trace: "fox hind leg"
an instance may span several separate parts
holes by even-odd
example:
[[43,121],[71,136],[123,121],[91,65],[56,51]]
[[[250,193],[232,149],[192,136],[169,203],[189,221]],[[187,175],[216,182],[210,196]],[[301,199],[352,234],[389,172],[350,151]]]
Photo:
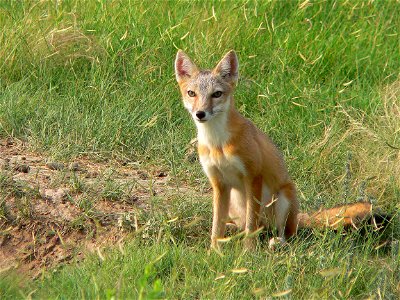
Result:
[[286,219],[286,223],[284,231],[285,237],[288,238],[296,234],[297,233],[298,221],[297,217],[299,212],[299,210],[297,198],[295,185],[292,183],[290,183],[284,187],[283,191],[284,195],[289,202],[289,206],[288,213]]
[[293,183],[288,183],[282,187],[278,193],[278,198],[274,206],[275,224],[277,228],[278,233],[278,237],[270,240],[270,247],[272,247],[278,243],[282,244],[285,243],[286,239],[296,234],[297,228],[297,222],[298,206],[295,187]]

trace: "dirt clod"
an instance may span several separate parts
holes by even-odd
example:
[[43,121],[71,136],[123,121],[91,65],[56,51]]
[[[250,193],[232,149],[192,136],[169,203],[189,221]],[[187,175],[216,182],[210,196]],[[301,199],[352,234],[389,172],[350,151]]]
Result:
[[55,162],[50,162],[46,163],[46,166],[51,170],[63,170],[65,167],[63,163]]
[[138,171],[137,173],[140,179],[144,180],[149,178],[148,174],[146,172],[142,171]]
[[81,167],[78,162],[74,162],[69,165],[69,170],[71,171],[78,172],[76,171],[81,171]]
[[4,159],[0,159],[0,170],[5,170],[7,169],[9,164],[8,160]]
[[95,178],[99,176],[99,173],[96,171],[90,171],[86,173],[85,177],[88,178]]
[[168,176],[167,172],[161,171],[162,172],[158,172],[157,177],[164,177]]
[[14,170],[18,172],[27,173],[31,170],[30,169],[29,165],[25,164],[21,164],[16,166],[15,166]]
[[130,203],[131,204],[136,203],[139,199],[139,197],[135,195],[132,195],[128,197],[127,198],[125,201],[126,203]]
[[43,199],[48,201],[52,201],[54,203],[64,203],[68,195],[69,190],[64,188],[59,188],[57,189],[44,189],[40,190],[40,194]]

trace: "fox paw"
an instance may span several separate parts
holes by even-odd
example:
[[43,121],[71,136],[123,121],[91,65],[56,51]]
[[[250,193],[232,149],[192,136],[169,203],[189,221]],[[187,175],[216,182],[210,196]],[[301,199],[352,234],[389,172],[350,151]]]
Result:
[[283,246],[287,244],[287,243],[285,239],[281,237],[274,237],[276,238],[271,238],[269,241],[269,249],[274,250]]

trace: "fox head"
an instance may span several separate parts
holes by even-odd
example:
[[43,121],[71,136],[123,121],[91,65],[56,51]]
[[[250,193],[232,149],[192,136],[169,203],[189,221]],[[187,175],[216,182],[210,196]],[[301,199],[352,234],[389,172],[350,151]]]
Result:
[[226,54],[213,70],[199,70],[197,67],[183,51],[179,50],[176,55],[175,68],[176,79],[179,85],[183,100],[184,105],[194,119],[196,123],[205,123],[227,112],[233,104],[233,92],[238,80],[238,59],[236,53],[232,50]]

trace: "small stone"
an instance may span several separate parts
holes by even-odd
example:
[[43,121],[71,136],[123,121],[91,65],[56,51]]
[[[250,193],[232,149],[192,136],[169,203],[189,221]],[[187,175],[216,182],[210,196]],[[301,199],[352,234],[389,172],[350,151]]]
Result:
[[98,177],[99,173],[95,171],[90,171],[92,172],[87,172],[85,176],[85,178],[94,178]]
[[18,161],[18,157],[14,156],[9,160],[10,165],[17,165]]
[[142,171],[138,171],[137,173],[140,179],[145,180],[149,178],[148,174]]
[[78,162],[74,162],[69,165],[69,170],[72,171],[77,172],[75,171],[80,171],[81,169],[81,168]]
[[8,169],[8,164],[9,164],[8,160],[4,159],[0,159],[0,170],[4,170]]
[[19,164],[21,165],[17,165],[14,169],[16,171],[24,173],[28,173],[30,169],[30,167],[26,164]]
[[127,196],[126,203],[131,204],[132,204],[136,203],[139,199],[139,197],[135,195],[132,195],[128,197]]
[[64,168],[64,164],[57,162],[50,162],[46,164],[47,167],[52,170],[63,170]]
[[40,194],[42,198],[46,200],[51,201],[54,203],[64,203],[67,197],[68,193],[68,189],[60,188],[58,189],[46,189],[40,190]]

